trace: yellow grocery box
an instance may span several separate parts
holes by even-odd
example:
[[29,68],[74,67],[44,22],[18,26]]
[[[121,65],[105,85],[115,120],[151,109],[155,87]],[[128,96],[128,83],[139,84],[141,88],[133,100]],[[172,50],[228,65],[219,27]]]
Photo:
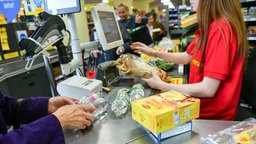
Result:
[[180,19],[181,26],[182,28],[186,28],[195,24],[198,23],[197,16],[196,12],[195,14],[193,14],[181,20]]
[[200,101],[199,99],[192,97],[188,97],[178,92],[174,91],[170,91],[166,92],[155,95],[145,98],[138,100],[132,102],[132,118],[148,129],[152,132],[156,134],[163,132],[177,126],[185,123],[199,117]]

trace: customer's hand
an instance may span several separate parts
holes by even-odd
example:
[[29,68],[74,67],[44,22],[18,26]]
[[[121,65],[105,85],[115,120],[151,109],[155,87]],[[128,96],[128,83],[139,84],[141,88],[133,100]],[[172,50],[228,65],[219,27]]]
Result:
[[63,129],[64,128],[68,128],[73,129],[73,128],[80,129],[84,129],[88,126],[94,121],[94,116],[90,113],[96,109],[94,106],[88,105],[72,104],[74,105],[67,105],[60,108],[55,112],[52,114],[56,116],[60,123]]
[[152,76],[151,78],[147,79],[143,78],[142,80],[143,80],[148,83],[148,84],[150,87],[155,89],[162,90],[161,87],[162,89],[162,86],[164,83],[159,77],[156,73],[156,72],[152,70],[151,72]]
[[150,48],[146,45],[142,43],[138,42],[134,42],[134,44],[133,42],[131,46],[130,46],[133,51],[134,49],[134,52],[140,52],[144,53],[148,55],[155,56],[155,51],[151,48]]
[[52,113],[54,112],[59,108],[66,105],[76,104],[74,103],[79,100],[76,99],[63,96],[55,96],[57,97],[53,97],[49,99],[48,108],[48,113]]
[[119,46],[116,51],[117,56],[118,55],[121,55],[124,51],[124,50],[123,46]]
[[92,57],[97,58],[98,58],[98,57],[101,52],[98,50],[92,50]]

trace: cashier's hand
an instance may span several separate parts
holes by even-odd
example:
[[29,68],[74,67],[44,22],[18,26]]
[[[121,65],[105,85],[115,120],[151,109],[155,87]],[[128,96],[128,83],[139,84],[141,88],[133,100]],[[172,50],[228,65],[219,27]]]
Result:
[[142,81],[143,79],[146,83],[147,82],[150,87],[155,89],[162,90],[161,87],[162,89],[162,84],[163,86],[165,82],[163,82],[153,70],[151,71],[152,77],[148,79],[143,78]]
[[60,108],[55,112],[52,114],[56,116],[60,123],[62,128],[75,129],[84,129],[88,126],[94,121],[94,116],[90,113],[96,109],[94,106],[88,105],[84,105],[75,104],[71,105],[67,105]]
[[144,53],[148,55],[155,56],[155,50],[154,50],[151,48],[150,48],[146,45],[142,43],[138,42],[134,42],[134,44],[133,42],[131,46],[130,46],[133,51],[135,52],[139,52]]
[[53,97],[49,99],[48,106],[48,113],[50,114],[54,112],[59,108],[66,105],[71,105],[78,101],[77,99],[71,98],[64,96],[55,96],[57,97]]

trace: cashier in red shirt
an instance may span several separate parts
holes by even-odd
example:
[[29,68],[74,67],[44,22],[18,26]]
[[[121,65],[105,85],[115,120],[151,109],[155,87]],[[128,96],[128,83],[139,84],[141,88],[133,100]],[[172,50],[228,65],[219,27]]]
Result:
[[236,110],[239,102],[242,80],[242,75],[246,60],[247,60],[248,44],[246,36],[246,29],[240,9],[241,7],[239,0],[233,0],[226,4],[226,0],[190,0],[192,6],[194,10],[197,10],[199,29],[196,33],[196,36],[185,52],[177,53],[166,53],[158,51],[155,51],[140,43],[133,43],[131,47],[134,51],[152,55],[179,64],[190,64],[189,84],[178,85],[166,83],[160,80],[154,72],[152,72],[153,77],[149,79],[143,79],[153,88],[160,89],[165,91],[170,90],[180,91],[182,93],[197,97],[201,99],[200,108],[200,118],[203,119],[226,120],[234,120],[236,114]]

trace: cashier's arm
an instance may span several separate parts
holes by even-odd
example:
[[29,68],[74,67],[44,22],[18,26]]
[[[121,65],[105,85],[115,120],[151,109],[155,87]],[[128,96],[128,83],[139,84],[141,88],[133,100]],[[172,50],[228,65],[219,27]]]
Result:
[[[147,79],[144,80],[153,88],[160,89],[165,91],[170,90],[175,90],[180,92],[186,94],[193,96],[202,97],[214,97],[215,94],[219,86],[221,81],[220,80],[207,77],[204,77],[203,81],[199,82],[200,83],[189,84],[185,84],[181,85],[173,84],[166,83],[160,80],[155,80],[158,79],[158,78],[154,72],[155,77],[154,75],[153,78]],[[156,82],[157,81],[159,82]]]
[[164,59],[177,64],[188,64],[192,59],[192,55],[190,55],[186,52],[169,53],[168,53],[160,51],[154,51],[155,53],[154,55],[159,58]]
[[172,90],[180,91],[181,92],[192,96],[205,97],[214,97],[215,94],[219,86],[221,81],[217,79],[206,77],[204,77],[203,81],[198,83],[190,84],[177,85],[171,84],[170,86]]

